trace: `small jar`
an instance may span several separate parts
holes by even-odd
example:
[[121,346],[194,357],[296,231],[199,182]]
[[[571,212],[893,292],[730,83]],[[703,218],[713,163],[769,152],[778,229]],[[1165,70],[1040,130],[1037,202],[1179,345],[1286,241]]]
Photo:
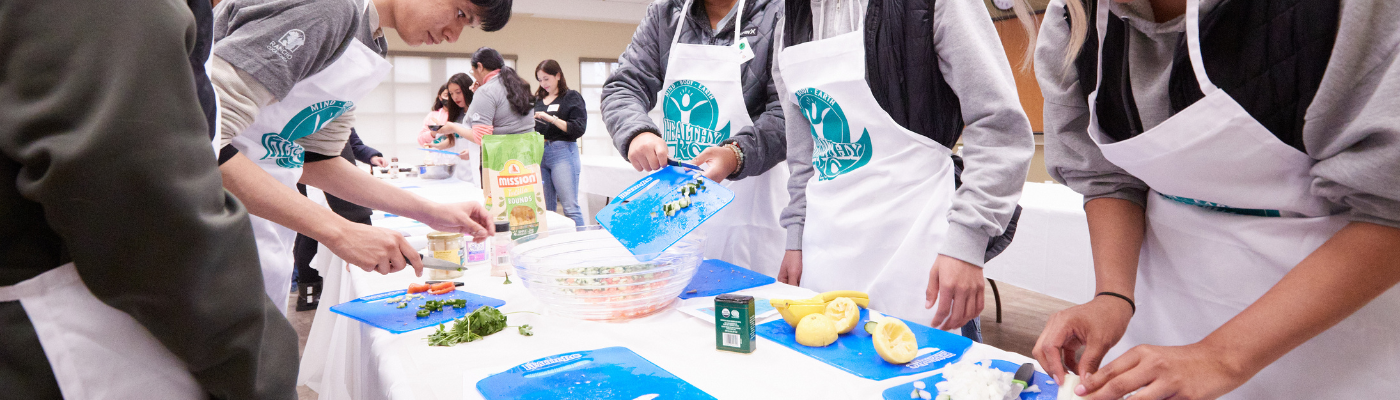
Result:
[[483,241],[479,243],[472,241],[466,241],[467,248],[466,261],[465,265],[471,265],[484,264],[489,261],[490,245],[489,241]]
[[511,238],[510,225],[508,221],[501,221],[495,223],[495,234],[492,239],[493,245],[493,257],[491,271],[491,276],[503,277],[508,275],[509,271],[512,267],[509,253],[514,243]]
[[[460,266],[466,264],[465,238],[461,233],[439,232],[432,232],[427,235],[429,242],[429,249],[432,253],[434,258],[454,263]],[[435,280],[452,279],[463,276],[463,271],[448,271],[436,269],[429,269],[429,279]]]

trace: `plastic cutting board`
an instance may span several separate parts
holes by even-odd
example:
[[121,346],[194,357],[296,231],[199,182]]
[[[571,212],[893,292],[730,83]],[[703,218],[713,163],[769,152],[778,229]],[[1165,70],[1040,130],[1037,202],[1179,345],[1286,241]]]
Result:
[[[597,222],[635,255],[660,254],[730,203],[734,197],[733,192],[718,183],[703,177],[698,170],[667,166],[638,181],[617,195],[612,203],[600,210],[596,217]],[[677,188],[694,181],[699,176],[705,183],[705,189],[689,197],[692,204],[667,217],[662,208],[664,204],[680,199],[682,195]]]
[[678,298],[684,299],[713,296],[766,285],[775,283],[776,279],[720,260],[706,259],[698,266],[696,274],[682,293]]
[[910,322],[904,321],[916,336],[921,354],[905,365],[897,365],[886,362],[875,352],[871,336],[862,328],[869,317],[869,311],[862,308],[860,320],[851,332],[839,336],[837,341],[825,347],[810,347],[797,344],[795,337],[795,329],[780,318],[757,326],[758,335],[816,359],[861,377],[874,380],[880,380],[935,370],[958,360],[964,352],[971,347],[972,341],[964,337]]
[[[442,295],[423,294],[425,298],[415,299],[402,309],[386,303],[388,299],[406,294],[406,290],[397,290],[363,297],[331,307],[331,311],[373,326],[398,334],[436,325],[462,317],[482,306],[501,307],[506,301],[458,290]],[[416,316],[419,307],[429,300],[450,300],[453,299],[465,299],[468,305],[461,309],[444,307],[441,311],[432,313],[429,317],[420,318]]]
[[715,398],[624,347],[610,347],[595,350],[566,353],[534,360],[478,381],[476,387],[486,400],[518,399],[523,400],[603,400],[607,399],[624,400],[645,399],[668,400],[711,399]]
[[[918,398],[930,399],[938,397],[939,393],[935,385],[945,380],[941,374],[936,374],[929,377],[890,388],[883,393],[883,398],[887,400],[906,400]],[[1022,400],[1056,400],[1058,387],[1048,375],[1037,371],[1030,383],[1038,388],[1039,392],[1032,393],[1023,391],[1018,398]],[[991,360],[991,367],[1003,371],[1009,372],[1014,374],[1021,365],[1001,360]],[[923,388],[919,389],[914,383],[923,382]],[[927,393],[928,397],[923,397],[921,392],[916,392],[916,389]]]

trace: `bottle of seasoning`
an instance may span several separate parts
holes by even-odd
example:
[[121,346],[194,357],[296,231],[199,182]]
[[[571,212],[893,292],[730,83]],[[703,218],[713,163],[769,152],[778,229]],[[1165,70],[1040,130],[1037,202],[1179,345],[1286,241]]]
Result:
[[509,253],[512,247],[513,243],[511,238],[510,225],[508,221],[495,222],[495,234],[492,239],[493,243],[493,258],[491,270],[491,276],[502,277],[507,275],[512,267]]
[[389,165],[390,173],[390,178],[393,179],[398,178],[399,176],[398,157],[393,157]]
[[[465,242],[464,235],[459,233],[443,232],[432,232],[427,235],[429,242],[429,249],[435,258],[460,265],[464,265],[466,261]],[[447,271],[435,269],[429,269],[429,279],[454,279],[463,275],[463,271]]]

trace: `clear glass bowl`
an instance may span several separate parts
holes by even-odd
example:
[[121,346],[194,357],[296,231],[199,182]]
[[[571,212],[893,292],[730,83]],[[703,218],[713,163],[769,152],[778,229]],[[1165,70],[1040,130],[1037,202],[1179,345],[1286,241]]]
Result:
[[550,309],[564,316],[589,320],[619,321],[650,315],[671,305],[689,283],[703,258],[699,240],[683,239],[662,253],[635,256],[599,225],[556,229],[524,237],[516,241],[510,255],[518,280]]

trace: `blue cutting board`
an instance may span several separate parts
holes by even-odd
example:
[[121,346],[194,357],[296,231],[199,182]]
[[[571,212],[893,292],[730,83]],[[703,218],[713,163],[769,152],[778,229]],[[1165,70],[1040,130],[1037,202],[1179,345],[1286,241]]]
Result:
[[[940,394],[934,385],[945,380],[941,373],[912,382],[907,383],[887,389],[883,394],[885,400],[907,400],[912,398],[911,394],[917,395],[915,382],[923,382],[925,387],[923,390],[928,391],[931,396],[935,398]],[[1039,391],[1035,393],[1023,392],[1018,398],[1022,400],[1055,400],[1058,392],[1058,387],[1048,375],[1037,371],[1032,379],[1031,385],[1038,387]],[[1021,365],[1001,360],[992,360],[991,367],[1014,374]]]
[[[600,210],[594,219],[636,256],[661,253],[730,203],[734,197],[733,192],[718,183],[703,177],[698,170],[667,166],[638,181],[617,195],[612,203]],[[677,190],[680,186],[694,181],[698,176],[705,181],[705,189],[689,197],[692,204],[669,217],[661,210],[664,204],[680,199],[683,195]]]
[[[373,326],[398,334],[440,324],[465,316],[483,305],[497,307],[504,305],[506,301],[458,290],[442,295],[424,293],[424,298],[412,300],[404,309],[385,303],[388,299],[406,294],[406,290],[397,290],[363,297],[331,307],[331,311]],[[429,317],[420,318],[416,316],[419,307],[429,300],[451,300],[454,299],[465,299],[468,305],[461,309],[445,307],[441,311],[432,313]]]
[[478,381],[476,387],[486,400],[518,399],[523,400],[599,400],[614,399],[618,400],[651,399],[662,400],[711,399],[715,398],[624,347],[610,347],[595,350],[566,353],[534,360]]
[[719,260],[709,259],[703,261],[698,267],[696,274],[679,297],[681,299],[712,296],[775,283],[774,278]]
[[758,335],[863,378],[881,380],[935,370],[955,361],[972,346],[972,341],[964,337],[910,322],[904,321],[915,335],[921,352],[928,352],[903,365],[892,364],[883,360],[874,349],[871,335],[862,328],[869,317],[869,311],[862,308],[860,320],[851,332],[839,336],[837,341],[825,347],[810,347],[797,344],[795,337],[795,329],[780,318],[757,326]]

